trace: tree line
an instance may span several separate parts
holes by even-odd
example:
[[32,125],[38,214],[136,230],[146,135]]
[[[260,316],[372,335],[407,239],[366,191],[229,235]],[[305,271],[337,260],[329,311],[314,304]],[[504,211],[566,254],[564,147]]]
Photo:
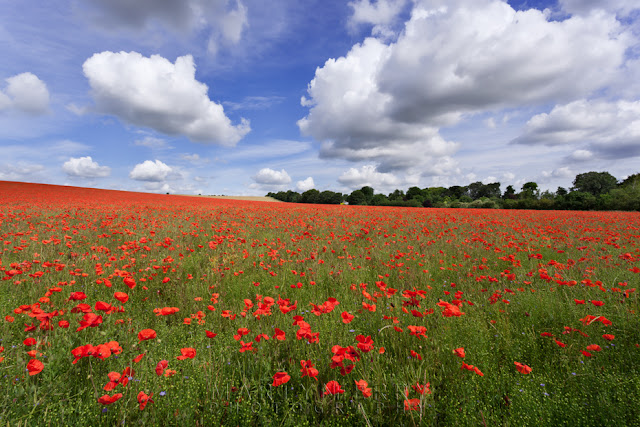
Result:
[[347,203],[351,205],[421,207],[450,208],[482,208],[564,210],[611,210],[640,211],[640,173],[632,175],[620,182],[608,172],[588,172],[576,175],[571,188],[558,187],[556,191],[541,191],[536,182],[526,182],[518,192],[512,185],[508,185],[503,193],[499,182],[484,184],[478,181],[465,186],[437,187],[420,188],[415,186],[408,188],[406,192],[398,189],[387,195],[376,193],[372,187],[365,186],[348,194],[311,189],[301,193],[290,190],[275,193],[271,192],[266,195],[285,202],[297,203],[334,204]]

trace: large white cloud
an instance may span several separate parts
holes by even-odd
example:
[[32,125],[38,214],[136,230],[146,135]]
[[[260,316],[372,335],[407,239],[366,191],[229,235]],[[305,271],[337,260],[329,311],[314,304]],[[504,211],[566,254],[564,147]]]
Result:
[[88,178],[105,177],[110,175],[111,169],[106,166],[101,166],[89,156],[85,157],[75,158],[72,157],[63,164],[62,168],[65,173],[70,176]]
[[304,192],[312,189],[315,188],[315,184],[313,178],[309,177],[304,180],[298,181],[296,185],[296,189],[300,192]]
[[222,106],[209,99],[207,85],[195,80],[195,67],[193,59],[190,55],[178,57],[174,64],[159,55],[145,57],[136,52],[121,52],[117,53],[106,51],[94,55],[83,63],[84,74],[88,79],[97,110],[103,113],[115,115],[124,121],[139,126],[148,127],[169,135],[184,135],[194,141],[233,146],[250,131],[249,122],[243,119],[239,125],[234,126],[226,115]]
[[239,0],[90,0],[89,4],[94,8],[90,12],[93,16],[94,22],[106,29],[117,30],[127,29],[136,31],[153,29],[157,25],[182,34],[201,32],[209,35],[209,51],[216,52],[220,44],[237,44],[248,24],[248,18],[247,7]]
[[291,178],[287,172],[283,169],[279,171],[274,170],[269,168],[263,168],[254,176],[251,178],[258,184],[272,186],[276,186],[285,185],[291,183]]
[[147,160],[142,163],[136,165],[131,171],[129,175],[130,178],[136,180],[141,181],[160,182],[165,180],[173,170],[172,168],[159,160],[151,161],[152,160]]
[[559,0],[559,4],[564,11],[573,14],[589,14],[595,9],[601,9],[618,13],[626,14],[634,10],[640,9],[640,6],[636,0],[605,0],[607,1],[599,0]]
[[394,22],[402,11],[407,1],[405,0],[379,0],[372,2],[369,0],[358,0],[348,3],[353,10],[353,14],[349,19],[349,26],[353,29],[362,24],[366,24],[373,25],[372,34],[384,37],[390,37],[393,35],[391,27]]
[[392,174],[388,173],[381,173],[376,170],[375,166],[371,165],[366,165],[360,168],[351,168],[344,173],[338,178],[338,182],[352,189],[358,189],[364,186],[370,186],[376,190],[380,191],[384,190],[384,191],[397,188],[402,182],[399,178]]
[[47,113],[49,110],[50,95],[46,84],[35,75],[29,72],[25,72],[5,79],[8,84],[4,92],[0,90],[0,111],[7,109],[12,109],[36,115]]
[[545,113],[534,116],[527,123],[522,134],[512,142],[516,144],[537,144],[551,146],[565,145],[584,147],[575,151],[571,156],[571,160],[580,161],[590,160],[595,152],[598,157],[621,159],[640,155],[640,101],[631,102],[625,101],[610,102],[599,100],[592,101],[586,100],[578,100],[565,105],[559,105],[553,108],[549,114]]
[[[457,124],[470,114],[524,106],[534,106],[583,98],[613,81],[625,59],[625,51],[632,43],[630,36],[612,14],[597,10],[587,16],[574,16],[561,22],[551,21],[546,14],[537,10],[515,11],[506,2],[480,0],[448,2],[431,1],[416,2],[411,17],[395,43],[388,43],[372,37],[356,45],[343,57],[328,60],[316,73],[308,88],[308,98],[302,98],[302,104],[310,108],[308,115],[298,122],[301,132],[322,142],[321,157],[376,163],[378,172],[431,170],[428,174],[456,170],[452,156],[460,146],[440,136],[440,128]],[[450,166],[440,170],[431,166],[441,160]]]

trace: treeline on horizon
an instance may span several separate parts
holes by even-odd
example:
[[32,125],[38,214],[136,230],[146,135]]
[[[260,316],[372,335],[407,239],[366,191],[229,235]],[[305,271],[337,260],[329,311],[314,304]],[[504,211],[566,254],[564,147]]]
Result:
[[640,173],[632,175],[620,182],[608,172],[589,172],[576,175],[571,188],[558,187],[556,191],[540,191],[537,182],[526,182],[518,193],[512,185],[507,186],[503,194],[500,182],[485,184],[477,181],[466,186],[434,187],[423,188],[411,187],[406,191],[397,189],[387,195],[376,193],[372,187],[366,186],[349,194],[311,189],[301,193],[290,190],[266,194],[268,196],[284,202],[320,204],[336,204],[347,203],[351,205],[453,208],[525,209],[548,210],[607,210],[640,211]]

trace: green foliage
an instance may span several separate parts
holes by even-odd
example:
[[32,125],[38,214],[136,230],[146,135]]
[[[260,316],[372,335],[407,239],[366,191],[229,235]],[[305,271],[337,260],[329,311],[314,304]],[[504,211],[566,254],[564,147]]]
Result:
[[608,172],[588,172],[577,175],[573,182],[573,186],[572,190],[579,192],[584,192],[589,193],[595,196],[606,193],[616,187],[617,183],[617,179]]

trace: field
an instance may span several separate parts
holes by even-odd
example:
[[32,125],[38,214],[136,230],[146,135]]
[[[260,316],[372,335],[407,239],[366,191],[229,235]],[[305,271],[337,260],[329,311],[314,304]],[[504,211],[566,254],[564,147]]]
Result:
[[637,289],[640,277],[640,217],[639,213],[422,209],[290,204],[146,194],[6,182],[0,182],[0,425],[406,425],[640,425],[640,311]]

